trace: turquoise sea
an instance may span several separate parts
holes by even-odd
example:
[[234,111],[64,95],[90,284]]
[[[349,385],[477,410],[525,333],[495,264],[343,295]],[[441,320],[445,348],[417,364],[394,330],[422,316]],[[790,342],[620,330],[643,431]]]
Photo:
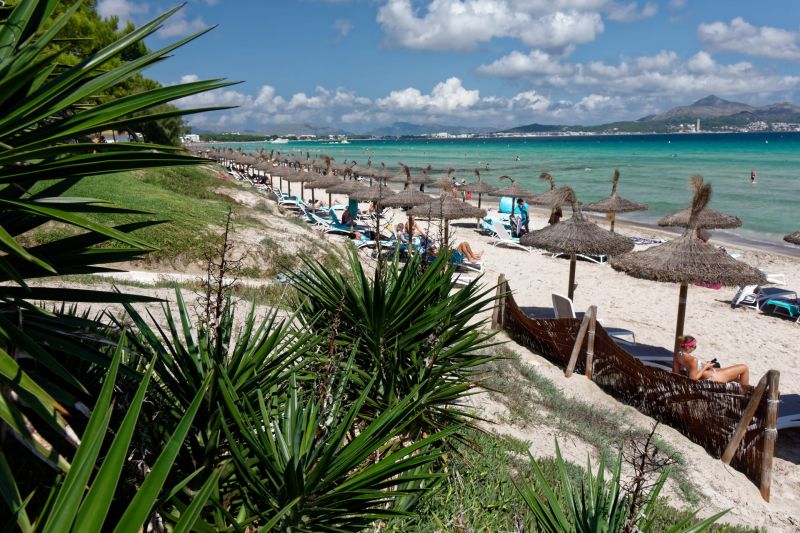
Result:
[[[292,155],[311,155],[328,154],[337,161],[354,160],[365,166],[370,156],[375,166],[382,162],[394,170],[400,161],[416,170],[432,164],[435,177],[450,166],[454,167],[458,178],[475,179],[474,169],[479,168],[485,180],[494,184],[499,176],[508,175],[533,191],[545,192],[546,185],[538,179],[540,172],[548,171],[559,185],[570,185],[575,189],[580,201],[586,203],[606,197],[610,192],[613,169],[618,168],[621,174],[619,192],[623,197],[650,205],[649,211],[625,214],[618,217],[645,223],[654,223],[665,214],[688,206],[691,200],[688,182],[691,175],[700,173],[714,188],[711,206],[720,211],[739,216],[745,225],[741,228],[724,232],[746,240],[778,244],[783,235],[800,229],[800,133],[743,133],[739,134],[700,134],[545,137],[505,139],[433,139],[352,141],[348,144],[317,142],[291,142],[287,144],[245,143],[239,145],[245,152],[262,148]],[[756,184],[750,184],[751,169],[759,175]]]

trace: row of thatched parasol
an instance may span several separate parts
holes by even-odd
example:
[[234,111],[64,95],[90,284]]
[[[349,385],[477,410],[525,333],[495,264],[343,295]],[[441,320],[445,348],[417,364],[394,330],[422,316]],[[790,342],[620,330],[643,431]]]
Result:
[[[569,202],[573,212],[571,218],[525,235],[521,239],[522,244],[570,255],[569,296],[573,297],[576,260],[578,254],[612,256],[611,267],[637,278],[680,284],[678,313],[675,336],[675,353],[679,349],[677,340],[683,333],[687,295],[689,283],[717,283],[730,286],[764,283],[763,272],[733,258],[698,237],[698,230],[741,227],[741,219],[707,208],[713,190],[698,176],[693,177],[694,199],[691,207],[669,215],[659,221],[660,226],[677,226],[687,228],[681,237],[639,252],[632,252],[633,244],[630,239],[613,233],[615,213],[647,209],[645,205],[622,198],[618,192],[619,171],[614,170],[611,195],[607,198],[582,207],[570,187],[557,188],[551,176],[545,173],[541,177],[550,183],[550,190],[541,196],[518,186],[510,177],[511,185],[497,190],[483,182],[477,170],[478,180],[459,188],[478,195],[479,207],[482,195],[505,197],[522,198],[534,204],[555,206]],[[437,180],[430,179],[425,171],[413,178],[405,165],[401,174],[389,175],[384,168],[375,172],[369,161],[367,167],[348,167],[363,176],[373,171],[378,183],[370,187],[337,179],[328,185],[329,177],[308,181],[306,188],[317,188],[325,184],[328,192],[343,193],[358,201],[374,201],[384,206],[408,208],[410,228],[413,216],[441,219],[445,221],[445,243],[449,220],[484,216],[482,211],[446,195],[436,198],[420,193],[412,185],[434,183],[444,191],[450,184],[452,168]],[[611,231],[604,230],[584,217],[583,210],[610,213]],[[387,181],[405,181],[405,190],[395,194],[383,183]],[[783,237],[788,242],[800,245],[800,231]],[[288,172],[288,180],[300,178]],[[328,160],[327,173],[332,169]]]

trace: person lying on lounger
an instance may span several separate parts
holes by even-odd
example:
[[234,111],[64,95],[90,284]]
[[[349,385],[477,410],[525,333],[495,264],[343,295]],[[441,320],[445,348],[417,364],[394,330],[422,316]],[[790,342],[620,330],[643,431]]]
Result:
[[[467,241],[463,241],[456,246],[455,250],[461,254],[466,261],[474,263],[479,261],[482,256],[482,252],[477,252],[473,251],[470,245]],[[434,257],[438,254],[439,250],[437,246],[431,241],[426,248],[429,254]]]
[[697,346],[697,341],[694,337],[687,335],[679,337],[679,350],[678,355],[675,361],[679,369],[686,371],[690,379],[697,380],[707,380],[724,383],[733,382],[737,382],[743,385],[749,385],[749,368],[744,364],[736,364],[728,367],[718,368],[715,360],[708,362],[704,362],[694,354]]

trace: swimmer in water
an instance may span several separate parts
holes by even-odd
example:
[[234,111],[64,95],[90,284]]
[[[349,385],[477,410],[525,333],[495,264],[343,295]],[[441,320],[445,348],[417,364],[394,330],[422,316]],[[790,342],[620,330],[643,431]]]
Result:
[[518,154],[515,158],[515,161],[520,161],[520,157]]
[[751,180],[751,184],[753,184],[756,182],[757,178],[757,174],[755,170],[753,170],[752,169],[750,178]]

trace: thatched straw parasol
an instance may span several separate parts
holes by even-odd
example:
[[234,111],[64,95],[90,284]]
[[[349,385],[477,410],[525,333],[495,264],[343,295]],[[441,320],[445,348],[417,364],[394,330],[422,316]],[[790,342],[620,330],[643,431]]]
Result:
[[454,170],[451,166],[447,171],[447,172],[440,175],[434,182],[434,186],[438,188],[442,192],[452,193],[452,174]]
[[448,243],[449,233],[449,221],[453,220],[473,218],[481,218],[486,216],[486,211],[455,199],[451,195],[443,194],[440,197],[431,199],[428,203],[416,206],[409,211],[410,214],[419,218],[438,219],[444,221],[444,244]]
[[391,198],[395,195],[394,191],[387,186],[379,182],[378,182],[368,187],[363,187],[355,191],[349,195],[351,199],[362,202],[375,202],[379,207],[385,205],[385,201]]
[[[406,186],[403,190],[384,202],[384,205],[391,207],[399,207],[407,209],[430,202],[431,198],[430,196],[414,189],[412,179],[409,168],[405,165],[401,165],[406,176]],[[413,237],[411,230],[413,223],[413,215],[409,212],[408,214],[409,236]]]
[[552,220],[554,212],[561,207],[563,200],[561,196],[561,191],[557,188],[553,178],[548,172],[542,172],[540,175],[540,179],[548,182],[550,189],[546,192],[531,199],[530,202],[535,205],[540,205],[547,206],[551,208],[550,220]]
[[498,178],[498,180],[511,180],[511,185],[502,188],[498,188],[487,194],[494,197],[511,197],[512,199],[511,214],[513,215],[515,211],[517,198],[522,198],[528,200],[535,198],[535,194],[532,192],[517,185],[514,179],[506,175],[505,175]]
[[582,206],[585,211],[609,213],[611,222],[610,231],[614,232],[616,213],[630,212],[647,210],[648,206],[640,203],[628,200],[619,196],[617,192],[619,173],[618,169],[615,169],[612,179],[612,191],[610,196],[602,200]]
[[[568,293],[569,299],[573,298],[575,285],[574,283],[577,254],[596,255],[618,255],[631,251],[634,243],[628,238],[611,232],[586,219],[582,212],[574,191],[569,186],[559,189],[560,199],[571,204],[573,213],[569,219],[523,235],[520,239],[520,244],[544,249],[556,253],[570,253],[570,264]],[[558,201],[555,205],[562,203]]]
[[495,188],[483,181],[479,170],[475,169],[475,173],[478,179],[476,181],[467,183],[460,187],[461,190],[475,194],[478,194],[478,208],[481,208],[481,198],[483,194],[490,194],[495,192]]
[[800,231],[799,231],[787,235],[783,237],[783,240],[792,244],[799,245],[800,245]]
[[[333,176],[325,176],[317,175],[320,176],[317,180],[307,182],[304,187],[312,190],[312,202],[315,202],[315,189],[326,189],[335,185],[341,184],[343,182],[340,178]],[[328,192],[329,206],[332,204],[331,193]]]
[[[742,227],[742,221],[736,216],[724,214],[706,207],[698,214],[696,222],[698,229],[728,229]],[[657,222],[659,226],[682,227],[688,227],[691,216],[692,208],[687,208],[666,216]],[[703,187],[703,177],[699,175],[694,175],[690,180],[690,189],[694,190],[695,194]]]
[[683,236],[640,252],[629,253],[614,259],[611,266],[616,269],[638,278],[664,282],[680,283],[679,302],[674,351],[677,356],[678,349],[678,338],[683,335],[688,283],[717,283],[730,286],[736,286],[763,283],[765,278],[762,272],[742,262],[736,260],[723,251],[703,241],[696,236],[702,213],[710,201],[712,190],[710,184],[704,184],[696,191],[691,208],[689,224]]
[[[317,175],[316,173],[311,173],[303,171],[297,170],[292,170],[286,173],[283,177],[289,184],[288,187],[289,187],[288,194],[291,195],[291,183],[297,182],[301,183],[306,182],[313,181]],[[300,191],[301,200],[304,200],[303,193],[303,187],[300,187],[301,193]]]

